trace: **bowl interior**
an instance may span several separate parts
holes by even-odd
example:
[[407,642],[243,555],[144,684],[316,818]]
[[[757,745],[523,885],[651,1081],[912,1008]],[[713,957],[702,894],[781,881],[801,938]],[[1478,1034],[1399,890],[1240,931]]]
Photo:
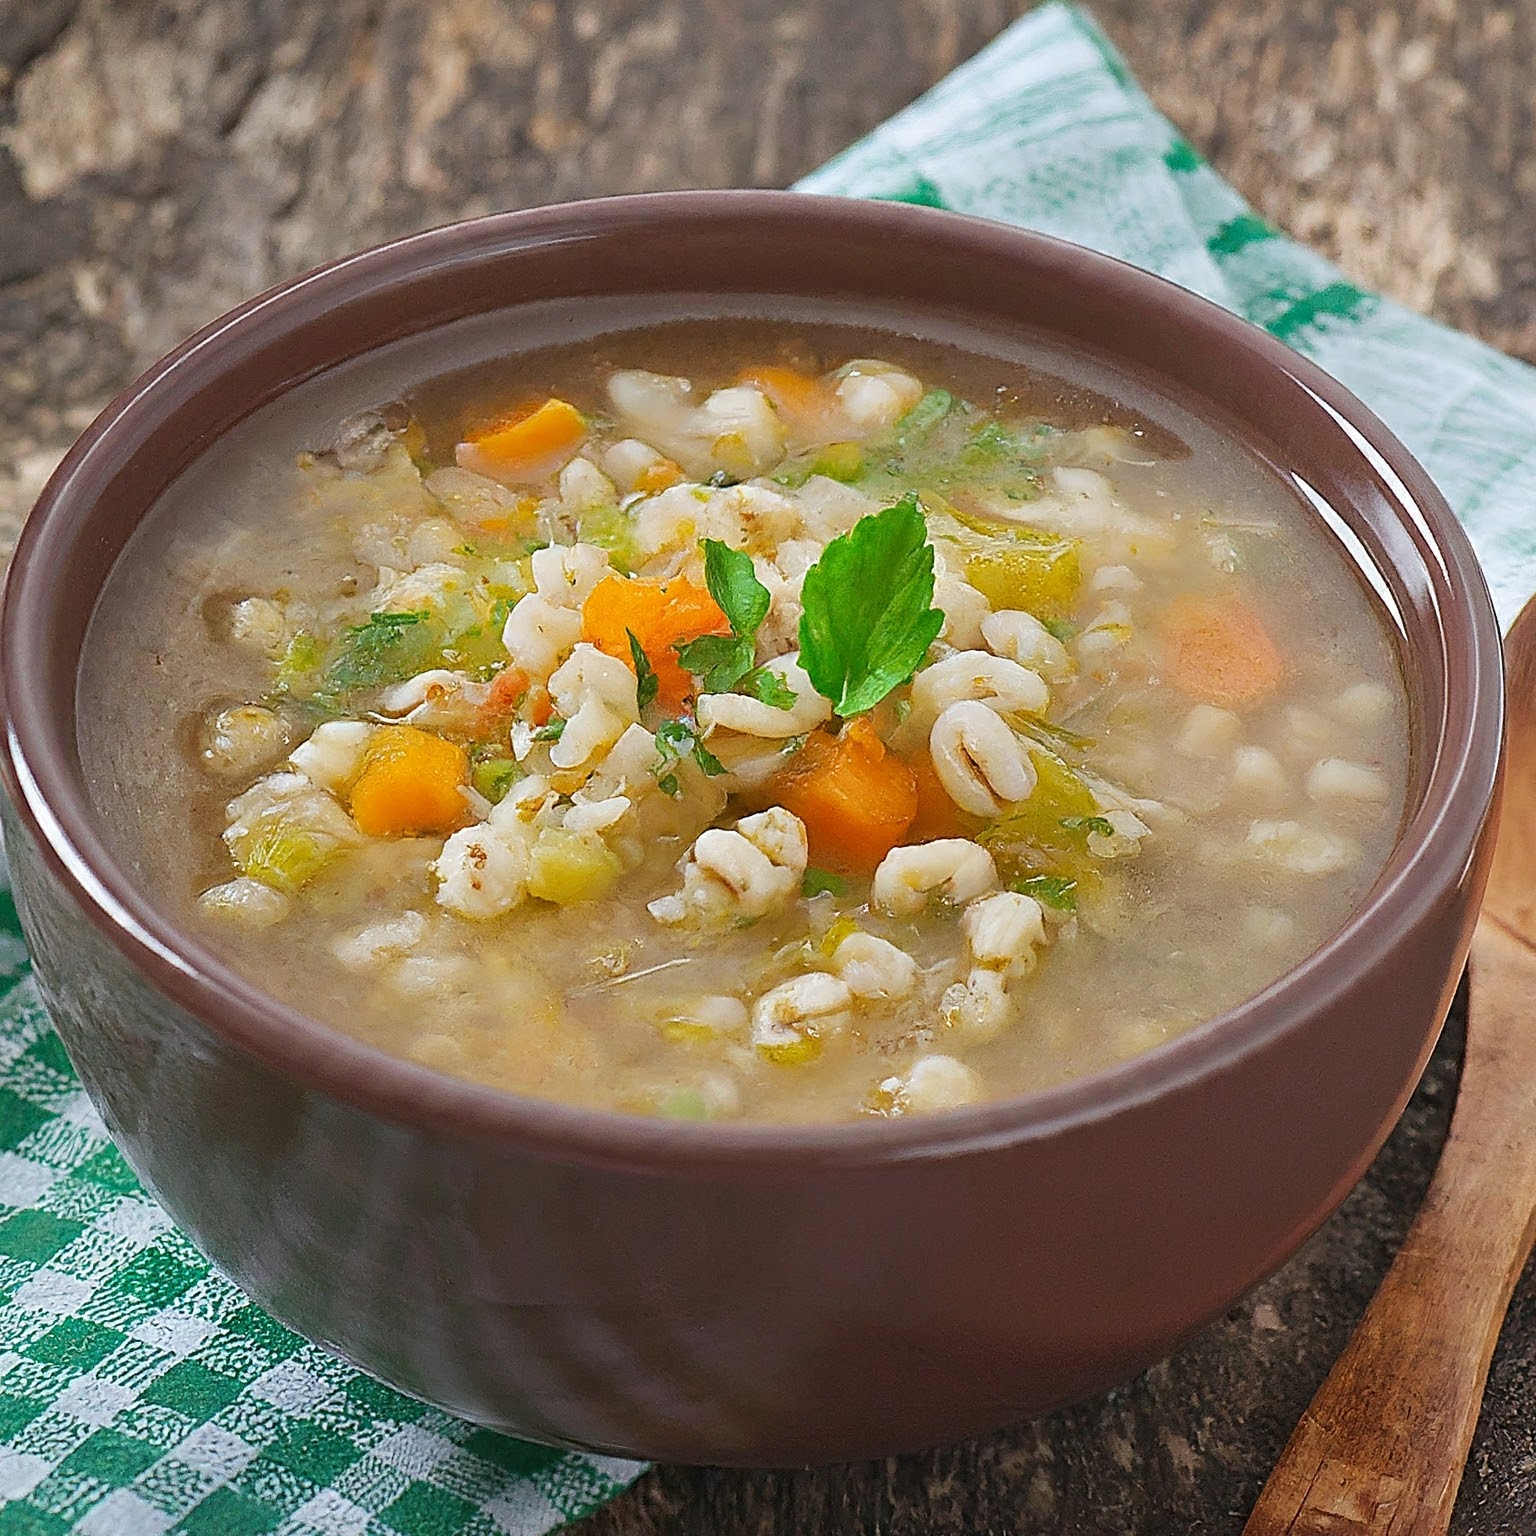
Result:
[[[1064,1117],[1102,1113],[1248,1047],[1361,965],[1418,903],[1456,879],[1494,793],[1501,707],[1496,623],[1467,541],[1423,472],[1360,403],[1278,342],[1179,289],[1101,256],[1002,226],[909,207],[769,193],[704,193],[616,199],[471,221],[344,260],[252,301],[191,339],[110,406],[63,463],[25,531],[10,571],[3,629],[8,786],[51,861],[102,928],[176,1000],[265,1058],[408,1120],[443,1113],[493,1132],[575,1135],[604,1150],[693,1146],[704,1136],[724,1154],[792,1142],[807,1152],[937,1144],[947,1140],[1044,1132]],[[1246,1004],[1123,1066],[1043,1093],[911,1126],[703,1128],[645,1123],[541,1104],[446,1079],[336,1035],[273,1003],[161,918],[113,857],[86,797],[74,733],[75,674],[95,600],[132,534],[175,478],[234,423],[326,370],[449,327],[473,347],[478,318],[514,310],[531,340],[564,339],[667,309],[708,314],[710,307],[910,317],[918,335],[944,328],[1022,338],[1094,362],[1238,436],[1323,518],[1376,597],[1398,644],[1410,705],[1414,750],[1404,826],[1395,855],[1351,921],[1296,970]]]

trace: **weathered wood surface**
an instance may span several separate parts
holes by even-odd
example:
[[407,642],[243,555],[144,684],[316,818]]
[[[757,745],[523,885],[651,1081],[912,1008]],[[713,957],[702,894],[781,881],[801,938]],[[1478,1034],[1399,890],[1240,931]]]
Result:
[[[330,256],[413,228],[495,208],[643,188],[787,183],[857,137],[976,49],[1023,7],[997,0],[231,0],[0,0],[0,551],[67,443],[121,384],[185,333],[245,296]],[[1536,356],[1536,132],[1529,84],[1536,61],[1536,3],[1460,5],[1457,0],[1098,0],[1098,13],[1157,102],[1267,216],[1334,256],[1350,275],[1525,356]],[[1267,1468],[1380,1278],[1427,1182],[1455,1086],[1455,1038],[1446,1039],[1391,1144],[1342,1210],[1282,1272],[1171,1361],[1117,1392],[991,1439],[888,1463],[769,1475],[662,1468],[583,1528],[583,1536],[649,1536],[653,1533],[1058,1533],[1085,1536],[1237,1531]],[[1527,1278],[1516,1296],[1452,1529],[1481,1536],[1536,1531],[1536,1442],[1525,1396],[1536,1369],[1536,1289]]]

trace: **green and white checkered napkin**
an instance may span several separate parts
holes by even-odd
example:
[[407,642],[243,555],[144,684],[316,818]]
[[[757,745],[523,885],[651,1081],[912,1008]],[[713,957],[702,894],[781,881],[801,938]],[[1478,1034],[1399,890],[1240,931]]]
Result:
[[[216,1536],[460,1536],[541,1532],[584,1514],[633,1480],[638,1464],[544,1450],[488,1433],[397,1395],[285,1331],[222,1279],[145,1195],[104,1135],[41,1011],[0,866],[0,1291],[0,1533],[35,1536],[75,1529],[97,1536],[155,1536],[166,1531]],[[1536,372],[1357,287],[1257,218],[1153,108],[1095,26],[1081,12],[1053,3],[1033,12],[913,106],[801,184],[812,191],[909,200],[1024,224],[1110,252],[1189,287],[1264,326],[1319,362],[1373,405],[1427,465],[1471,531],[1506,623],[1536,585]]]

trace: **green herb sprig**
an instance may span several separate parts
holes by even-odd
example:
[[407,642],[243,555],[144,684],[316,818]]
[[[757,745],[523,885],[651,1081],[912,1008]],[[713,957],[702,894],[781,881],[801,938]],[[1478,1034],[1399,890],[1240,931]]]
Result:
[[944,623],[944,612],[931,606],[934,590],[934,552],[918,498],[911,491],[892,506],[862,518],[850,532],[830,542],[803,579],[799,661],[819,693],[830,700],[837,715],[845,719],[872,708],[915,673]]
[[674,647],[683,667],[699,679],[703,692],[729,692],[753,671],[757,632],[768,613],[772,596],[757,578],[750,556],[712,538],[703,540],[706,587],[732,627],[729,635],[707,635]]

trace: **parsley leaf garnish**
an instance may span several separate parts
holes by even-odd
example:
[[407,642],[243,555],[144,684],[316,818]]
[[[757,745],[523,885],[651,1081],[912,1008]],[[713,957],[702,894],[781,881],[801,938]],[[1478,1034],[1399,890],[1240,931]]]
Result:
[[700,679],[704,692],[726,692],[753,671],[756,634],[769,610],[771,595],[757,578],[750,556],[712,538],[703,540],[706,586],[732,628],[729,636],[704,636],[674,647],[683,667]]
[[728,692],[751,668],[756,654],[753,640],[733,634],[728,636],[708,635],[674,646],[682,667],[701,681],[701,691],[709,693]]
[[829,543],[804,578],[800,627],[800,662],[818,691],[832,701],[835,712],[843,719],[872,708],[917,670],[944,622],[943,612],[930,606],[934,590],[934,553],[916,494],[910,492],[893,506],[861,518],[851,531]]
[[566,720],[558,716],[553,716],[546,724],[534,730],[531,734],[531,739],[536,742],[554,742],[560,740],[566,725]]
[[1075,912],[1077,907],[1076,893],[1078,882],[1072,878],[1056,875],[1035,875],[1014,881],[1010,889],[1018,893],[1032,896],[1044,905],[1059,911],[1070,913]]
[[703,745],[702,741],[696,740],[693,747],[692,756],[706,777],[717,777],[725,774],[727,770],[722,762]]
[[705,776],[714,777],[726,773],[724,765],[706,749],[698,735],[696,723],[689,719],[669,719],[658,725],[655,735],[658,757],[651,770],[663,792],[674,798],[681,793],[681,784],[673,768],[684,758],[691,756]]
[[746,552],[733,549],[722,541],[706,538],[703,542],[706,584],[711,595],[725,614],[735,635],[752,636],[766,617],[771,603],[770,593],[757,578],[751,557]]
[[659,689],[659,678],[651,664],[642,645],[632,630],[626,629],[626,633],[636,676],[636,689],[637,709],[642,712],[656,699]]
[[812,866],[806,869],[801,881],[801,895],[807,898],[813,898],[822,894],[829,894],[839,898],[847,893],[850,884],[846,879],[829,871]]
[[795,707],[799,696],[778,673],[764,666],[753,669],[740,680],[738,691],[774,708],[787,711]]

